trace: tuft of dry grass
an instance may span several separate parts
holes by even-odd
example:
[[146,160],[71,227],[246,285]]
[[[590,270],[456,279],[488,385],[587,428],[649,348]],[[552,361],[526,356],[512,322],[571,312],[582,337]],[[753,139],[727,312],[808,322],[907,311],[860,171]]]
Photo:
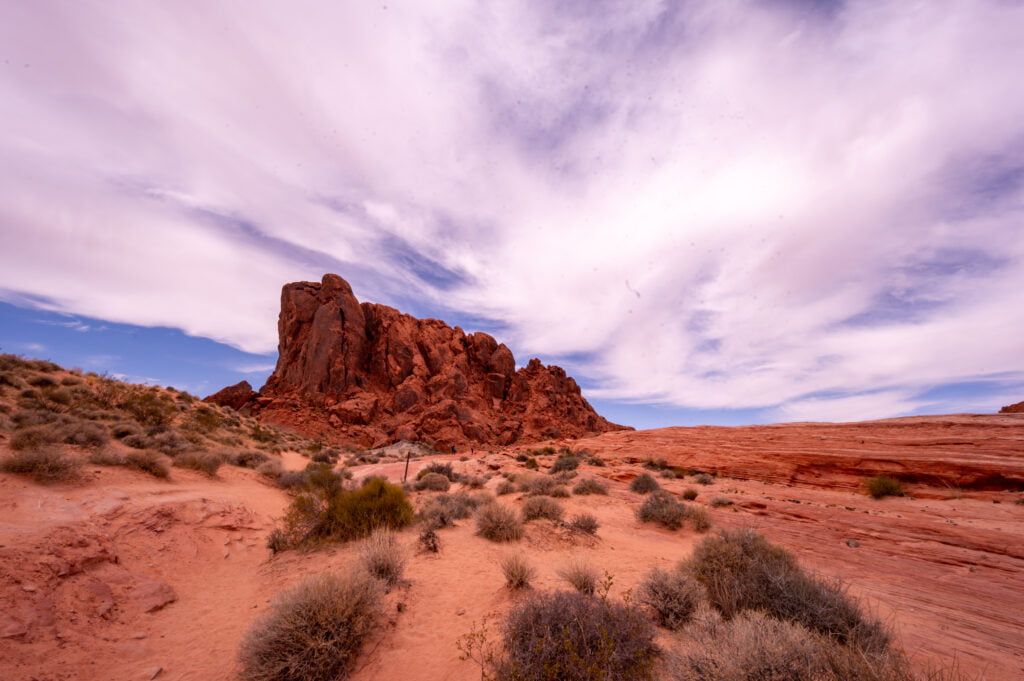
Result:
[[405,553],[398,542],[396,533],[386,528],[376,528],[362,544],[360,555],[361,563],[369,574],[383,581],[388,588],[395,586],[401,579],[406,563]]
[[639,494],[648,494],[660,490],[660,486],[650,474],[645,472],[633,479],[630,484],[630,490]]
[[700,603],[703,595],[701,586],[696,580],[679,570],[667,571],[655,567],[644,576],[637,591],[637,597],[640,602],[652,608],[656,615],[656,619],[659,625],[671,630],[676,629],[689,620]]
[[537,572],[530,563],[525,553],[521,551],[517,551],[504,555],[499,563],[505,579],[505,584],[507,588],[514,590],[530,588],[531,583]]
[[415,490],[422,490],[446,492],[450,489],[451,483],[449,478],[439,473],[430,472],[418,479],[414,484]]
[[331,681],[348,676],[366,637],[381,614],[381,595],[378,583],[362,571],[343,574],[325,574],[309,578],[276,597],[269,611],[248,630],[240,646],[239,659],[242,669],[240,677],[243,681]]
[[585,513],[580,513],[573,516],[568,524],[570,529],[594,536],[599,528],[599,524],[597,520],[593,515]]
[[662,490],[648,496],[637,511],[637,518],[642,522],[656,522],[670,530],[678,530],[682,525],[684,520],[687,516],[687,508],[668,493]]
[[877,499],[883,498],[887,496],[904,496],[901,483],[897,480],[893,478],[885,476],[878,476],[868,480],[865,484],[868,492],[871,497]]
[[166,458],[156,452],[148,450],[135,450],[126,454],[121,465],[146,473],[158,478],[165,479],[169,477],[170,473],[170,467]]
[[216,476],[218,470],[223,463],[223,459],[217,454],[210,452],[189,452],[179,456],[174,459],[174,466],[195,470],[211,477]]
[[522,508],[522,513],[524,521],[528,521],[541,518],[544,518],[556,521],[560,521],[564,514],[564,510],[560,504],[553,499],[548,497],[530,497],[524,502]]
[[503,480],[499,482],[495,489],[495,493],[500,496],[513,493],[517,490],[514,484],[507,480]]
[[573,493],[577,495],[585,495],[592,494],[607,495],[608,491],[606,485],[594,478],[587,478],[579,481],[573,488]]
[[594,595],[600,574],[586,559],[580,556],[576,556],[556,572],[558,575],[572,586],[578,592],[589,595]]

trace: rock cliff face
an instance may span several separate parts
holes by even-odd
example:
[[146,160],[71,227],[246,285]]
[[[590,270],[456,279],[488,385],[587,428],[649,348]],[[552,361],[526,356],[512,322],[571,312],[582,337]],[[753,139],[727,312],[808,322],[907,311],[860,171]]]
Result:
[[358,302],[346,280],[329,273],[320,283],[300,282],[284,286],[279,321],[279,357],[275,370],[258,394],[240,383],[206,399],[250,412],[268,421],[292,426],[307,434],[377,445],[397,440],[427,440],[444,447],[469,443],[502,444],[556,437],[576,437],[623,429],[599,416],[582,396],[578,384],[558,366],[543,366],[537,358],[517,372],[512,352],[486,333],[469,334],[435,319],[417,319],[387,306]]
[[1001,408],[999,413],[1024,413],[1024,401],[1010,405]]

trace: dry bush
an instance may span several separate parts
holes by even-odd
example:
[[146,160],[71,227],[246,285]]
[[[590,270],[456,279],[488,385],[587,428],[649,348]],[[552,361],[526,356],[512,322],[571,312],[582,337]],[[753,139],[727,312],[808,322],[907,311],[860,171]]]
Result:
[[120,421],[109,426],[110,434],[117,439],[123,439],[132,435],[140,437],[144,437],[144,431],[137,423],[130,421]]
[[675,479],[676,475],[674,471],[670,468],[665,468],[659,472],[659,477],[666,479]]
[[864,613],[858,603],[850,598],[842,584],[825,580],[802,571],[791,554],[783,548],[770,544],[763,536],[750,530],[722,530],[718,535],[705,538],[695,548],[691,556],[684,564],[684,569],[707,589],[709,601],[728,619],[744,611],[758,610],[778,619],[792,621],[843,643],[852,643],[865,650],[872,651],[885,650],[892,637],[879,620]]
[[417,490],[423,490],[445,492],[450,489],[451,483],[448,477],[438,473],[428,473],[415,481],[414,488]]
[[576,591],[588,595],[594,595],[600,574],[587,560],[577,555],[568,563],[557,571],[558,575],[572,586]]
[[608,491],[605,484],[594,478],[579,480],[579,482],[573,487],[573,493],[579,495],[596,494],[607,495]]
[[487,502],[475,495],[468,495],[464,491],[451,494],[440,494],[429,498],[423,505],[418,514],[419,518],[430,526],[436,528],[442,528],[452,526],[455,520],[468,518],[472,515],[473,511]]
[[280,477],[284,471],[282,464],[278,459],[271,459],[257,467],[256,470],[259,474],[267,478],[276,479]]
[[593,515],[585,513],[580,513],[573,516],[569,522],[568,525],[571,530],[581,532],[587,534],[594,535],[599,528],[599,524],[597,520]]
[[547,497],[530,497],[524,502],[522,508],[522,513],[524,521],[528,521],[540,518],[544,518],[556,521],[561,520],[564,514],[564,510],[560,504],[552,499]]
[[258,450],[250,449],[248,450],[235,451],[228,454],[228,463],[240,467],[256,469],[272,459],[267,454]]
[[8,445],[11,450],[18,451],[36,451],[53,445],[61,441],[57,431],[50,425],[41,425],[18,430],[12,435]]
[[667,571],[655,567],[645,575],[637,591],[637,599],[654,610],[659,625],[673,631],[689,620],[703,597],[701,585],[693,578],[688,576],[679,570]]
[[683,492],[681,496],[684,500],[691,501],[696,500],[699,494],[695,488],[687,487]]
[[710,515],[707,510],[701,507],[692,505],[687,505],[684,512],[686,519],[690,521],[694,529],[699,532],[705,532],[710,529],[713,523]]
[[417,480],[431,473],[442,475],[447,478],[450,482],[458,482],[459,478],[458,474],[454,472],[452,464],[449,462],[443,463],[434,461],[429,463],[417,473]]
[[774,619],[761,612],[745,612],[728,621],[707,617],[686,629],[690,645],[682,652],[669,656],[666,668],[668,678],[677,681],[914,681],[925,678],[935,681],[955,678],[955,674],[939,672],[920,677],[913,672],[905,657],[898,652],[882,651],[871,653],[841,645],[835,641],[795,623]]
[[901,484],[898,480],[885,476],[878,476],[870,479],[865,483],[868,492],[871,497],[877,499],[889,496],[904,496]]
[[438,553],[440,549],[440,539],[435,530],[431,527],[427,527],[420,534],[417,541],[423,550],[433,553]]
[[[165,431],[153,433],[149,435],[149,447],[169,456],[174,457],[184,453],[190,449],[190,443],[182,434],[174,430],[163,430]],[[127,437],[125,441],[127,445]]]
[[504,480],[499,483],[495,489],[496,494],[500,496],[516,492],[516,486],[507,480]]
[[630,486],[630,490],[636,493],[643,494],[648,494],[660,490],[660,487],[656,480],[648,473],[642,473],[631,481]]
[[362,564],[369,574],[383,581],[389,588],[395,586],[401,579],[405,567],[406,559],[404,551],[398,542],[396,532],[383,528],[378,528],[372,532],[362,545],[360,556]]
[[476,475],[464,475],[460,477],[461,483],[466,487],[472,489],[482,489],[488,480],[485,477]]
[[580,464],[580,459],[572,455],[563,455],[556,460],[549,469],[549,473],[552,474],[558,473],[564,471],[574,471]]
[[507,588],[514,590],[529,588],[532,581],[536,574],[536,570],[532,567],[525,553],[520,550],[503,556],[499,563],[505,579],[505,584]]
[[158,478],[165,479],[169,477],[170,473],[170,467],[166,458],[156,452],[148,450],[136,450],[127,453],[124,458],[124,466],[146,473]]
[[688,513],[687,508],[668,493],[663,491],[659,491],[647,497],[636,513],[638,519],[642,522],[656,522],[670,530],[676,530],[680,528]]
[[715,508],[719,508],[733,505],[734,504],[733,500],[723,496],[714,496],[707,502],[710,507]]
[[479,508],[475,518],[477,530],[476,534],[490,540],[500,542],[513,541],[521,539],[523,535],[523,524],[518,513],[513,509],[498,503],[492,503]]
[[0,461],[0,471],[27,476],[39,483],[50,483],[72,479],[77,475],[81,463],[78,459],[54,449],[35,449],[31,450],[18,451]]
[[503,632],[504,658],[498,663],[495,676],[498,681],[630,681],[651,679],[658,651],[654,641],[654,631],[649,622],[636,608],[575,592],[553,592],[532,595],[512,609],[507,618]]
[[520,491],[526,494],[535,496],[542,495],[549,495],[558,485],[557,481],[549,477],[540,475],[529,477],[525,477],[518,481]]
[[345,574],[326,574],[309,578],[276,597],[270,610],[256,621],[246,634],[240,646],[239,657],[242,669],[240,677],[243,681],[331,681],[348,676],[365,638],[381,614],[381,597],[379,585],[362,571]]
[[223,459],[217,454],[210,452],[190,452],[178,456],[174,461],[174,466],[198,471],[212,477],[216,475],[218,470],[223,463]]
[[699,473],[694,476],[694,482],[701,485],[710,485],[714,483],[714,478],[710,474],[704,473]]

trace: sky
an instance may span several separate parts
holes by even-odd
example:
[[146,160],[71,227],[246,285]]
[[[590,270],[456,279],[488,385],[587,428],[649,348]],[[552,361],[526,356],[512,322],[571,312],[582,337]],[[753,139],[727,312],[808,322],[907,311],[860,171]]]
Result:
[[990,412],[1024,397],[1024,86],[1024,3],[1014,0],[900,2],[781,0],[474,2],[197,1],[0,2],[0,350],[205,395],[244,378],[260,386],[275,363],[280,286],[335,272],[350,281],[358,297],[496,336],[524,366],[531,356],[567,369],[603,416],[633,426],[861,420],[923,413]]

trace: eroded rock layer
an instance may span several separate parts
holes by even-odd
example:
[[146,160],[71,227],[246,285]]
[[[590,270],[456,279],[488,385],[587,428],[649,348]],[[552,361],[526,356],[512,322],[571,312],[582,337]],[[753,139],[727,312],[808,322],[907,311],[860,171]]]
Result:
[[600,417],[582,396],[575,380],[557,366],[545,366],[536,358],[517,371],[511,350],[484,332],[467,334],[436,319],[417,319],[385,305],[358,302],[346,280],[329,273],[320,283],[300,282],[284,286],[279,321],[279,357],[275,370],[258,394],[239,384],[206,399],[251,412],[265,420],[295,427],[306,434],[379,445],[398,440],[426,440],[443,447],[470,443],[501,444],[557,437],[579,437],[623,428]]

